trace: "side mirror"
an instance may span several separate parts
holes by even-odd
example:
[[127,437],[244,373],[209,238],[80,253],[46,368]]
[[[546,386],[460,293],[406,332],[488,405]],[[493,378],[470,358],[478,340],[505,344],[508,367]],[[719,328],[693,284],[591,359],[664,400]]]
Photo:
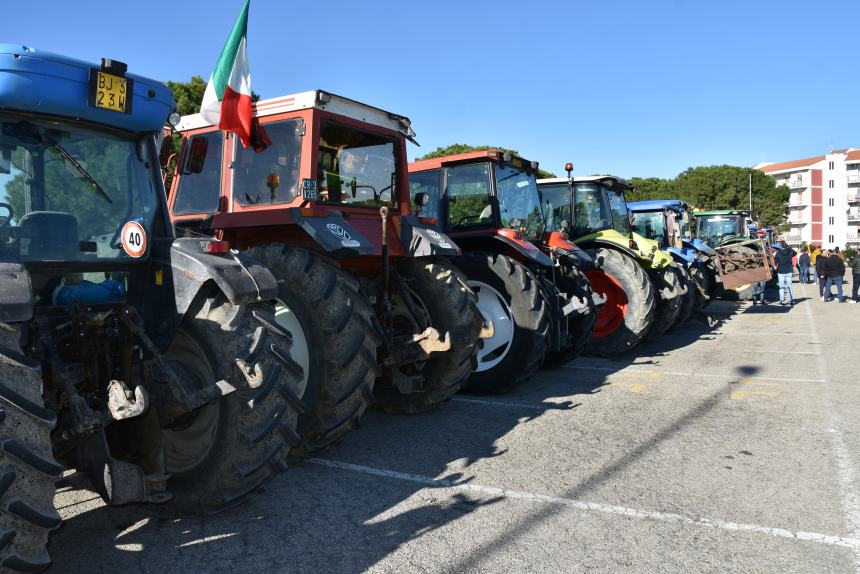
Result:
[[205,162],[208,149],[208,139],[204,137],[194,137],[190,142],[190,148],[185,167],[184,173],[189,174],[196,174],[202,172]]
[[163,169],[167,169],[171,154],[172,150],[172,134],[166,133],[163,138],[159,152],[159,164]]

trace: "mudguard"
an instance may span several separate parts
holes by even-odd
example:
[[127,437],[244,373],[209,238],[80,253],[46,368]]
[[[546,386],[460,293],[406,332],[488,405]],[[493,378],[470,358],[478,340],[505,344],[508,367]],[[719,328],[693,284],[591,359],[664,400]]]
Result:
[[374,254],[374,245],[364,237],[337,211],[330,211],[326,217],[303,217],[299,213],[295,214],[296,222],[310,237],[320,247],[335,258],[362,256]]
[[33,300],[31,283],[29,273],[21,262],[4,254],[0,259],[0,322],[10,322],[27,321],[33,316]]
[[594,259],[583,249],[568,250],[564,249],[556,249],[556,252],[562,260],[564,262],[576,266],[581,269],[590,269],[594,264]]
[[689,265],[694,263],[696,259],[695,255],[691,255],[688,251],[675,247],[669,247],[665,250],[672,254],[676,261],[685,265]]
[[161,263],[170,268],[177,316],[183,316],[204,284],[212,280],[232,304],[240,304],[258,301],[274,300],[278,293],[277,282],[269,270],[245,255],[232,253],[217,255],[201,252],[200,239],[187,238],[173,240],[165,261],[154,252],[152,257],[156,263]]
[[493,251],[503,253],[527,264],[536,264],[543,267],[551,267],[555,264],[549,257],[528,241],[512,239],[508,237],[493,233],[487,233],[486,230],[470,232],[457,232],[455,238],[457,245],[466,251],[474,251],[478,250]]
[[716,251],[712,248],[697,238],[690,240],[683,240],[683,245],[701,252],[706,254],[712,256],[716,255]]
[[404,250],[413,257],[429,256],[433,255],[456,256],[462,253],[460,249],[451,238],[431,226],[421,223],[416,216],[402,216],[400,220],[400,237]]

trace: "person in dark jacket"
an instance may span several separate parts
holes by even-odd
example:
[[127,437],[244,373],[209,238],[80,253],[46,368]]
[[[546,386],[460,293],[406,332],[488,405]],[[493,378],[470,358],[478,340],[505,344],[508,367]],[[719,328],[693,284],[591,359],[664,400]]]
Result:
[[850,261],[849,265],[852,271],[852,296],[850,302],[853,303],[858,303],[858,288],[860,288],[860,252],[857,252]]
[[843,295],[843,277],[845,273],[845,266],[841,257],[834,254],[829,254],[825,261],[823,268],[826,278],[826,285],[825,289],[827,293],[826,301],[832,300],[831,285],[835,284],[837,288],[837,294],[839,302],[845,302]]
[[[824,266],[829,252],[827,250],[823,250],[816,256],[815,267],[815,275],[817,279],[819,290],[820,300],[825,301],[825,286],[827,277],[824,270]],[[828,287],[828,296],[831,293]]]
[[799,280],[801,284],[809,283],[809,277],[810,257],[808,251],[803,251],[800,255],[798,259]]
[[793,264],[793,257],[797,255],[796,251],[791,248],[786,244],[782,242],[780,251],[775,254],[774,258],[777,268],[777,274],[779,286],[780,300],[780,305],[793,305],[793,298],[791,289]]

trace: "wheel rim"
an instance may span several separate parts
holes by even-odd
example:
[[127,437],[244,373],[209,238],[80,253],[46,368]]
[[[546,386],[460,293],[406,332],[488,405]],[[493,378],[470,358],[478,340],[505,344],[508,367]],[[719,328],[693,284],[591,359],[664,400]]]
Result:
[[477,295],[477,306],[485,322],[493,324],[494,332],[492,337],[483,340],[483,347],[478,354],[478,364],[476,372],[486,371],[498,365],[510,351],[514,336],[515,326],[511,309],[504,297],[494,288],[482,282],[469,280],[468,285]]
[[303,376],[297,387],[296,392],[300,398],[304,397],[306,391],[310,368],[310,357],[309,346],[305,332],[296,314],[290,309],[288,305],[281,300],[276,300],[275,314],[276,322],[290,333],[292,340],[288,353],[291,359],[302,368]]
[[[165,448],[165,460],[166,468],[169,473],[178,474],[192,470],[206,459],[213,447],[218,430],[219,423],[220,403],[216,401],[199,409],[189,416],[189,420],[174,429],[162,429],[162,438]],[[216,378],[208,359],[200,346],[184,331],[179,331],[166,355],[171,365],[197,389],[213,384]],[[178,413],[160,412],[169,418]]]
[[593,291],[606,298],[606,302],[598,311],[593,337],[596,339],[608,336],[617,330],[624,322],[628,309],[628,299],[624,290],[619,281],[613,276],[602,271],[590,270],[585,273],[591,283]]

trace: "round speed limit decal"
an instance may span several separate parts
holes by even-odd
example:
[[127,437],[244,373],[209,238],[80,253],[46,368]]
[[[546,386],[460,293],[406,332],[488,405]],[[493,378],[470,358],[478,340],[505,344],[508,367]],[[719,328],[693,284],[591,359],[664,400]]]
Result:
[[139,258],[146,252],[147,242],[146,232],[142,225],[135,221],[129,221],[124,225],[121,233],[122,241],[122,246],[124,250],[130,257]]

